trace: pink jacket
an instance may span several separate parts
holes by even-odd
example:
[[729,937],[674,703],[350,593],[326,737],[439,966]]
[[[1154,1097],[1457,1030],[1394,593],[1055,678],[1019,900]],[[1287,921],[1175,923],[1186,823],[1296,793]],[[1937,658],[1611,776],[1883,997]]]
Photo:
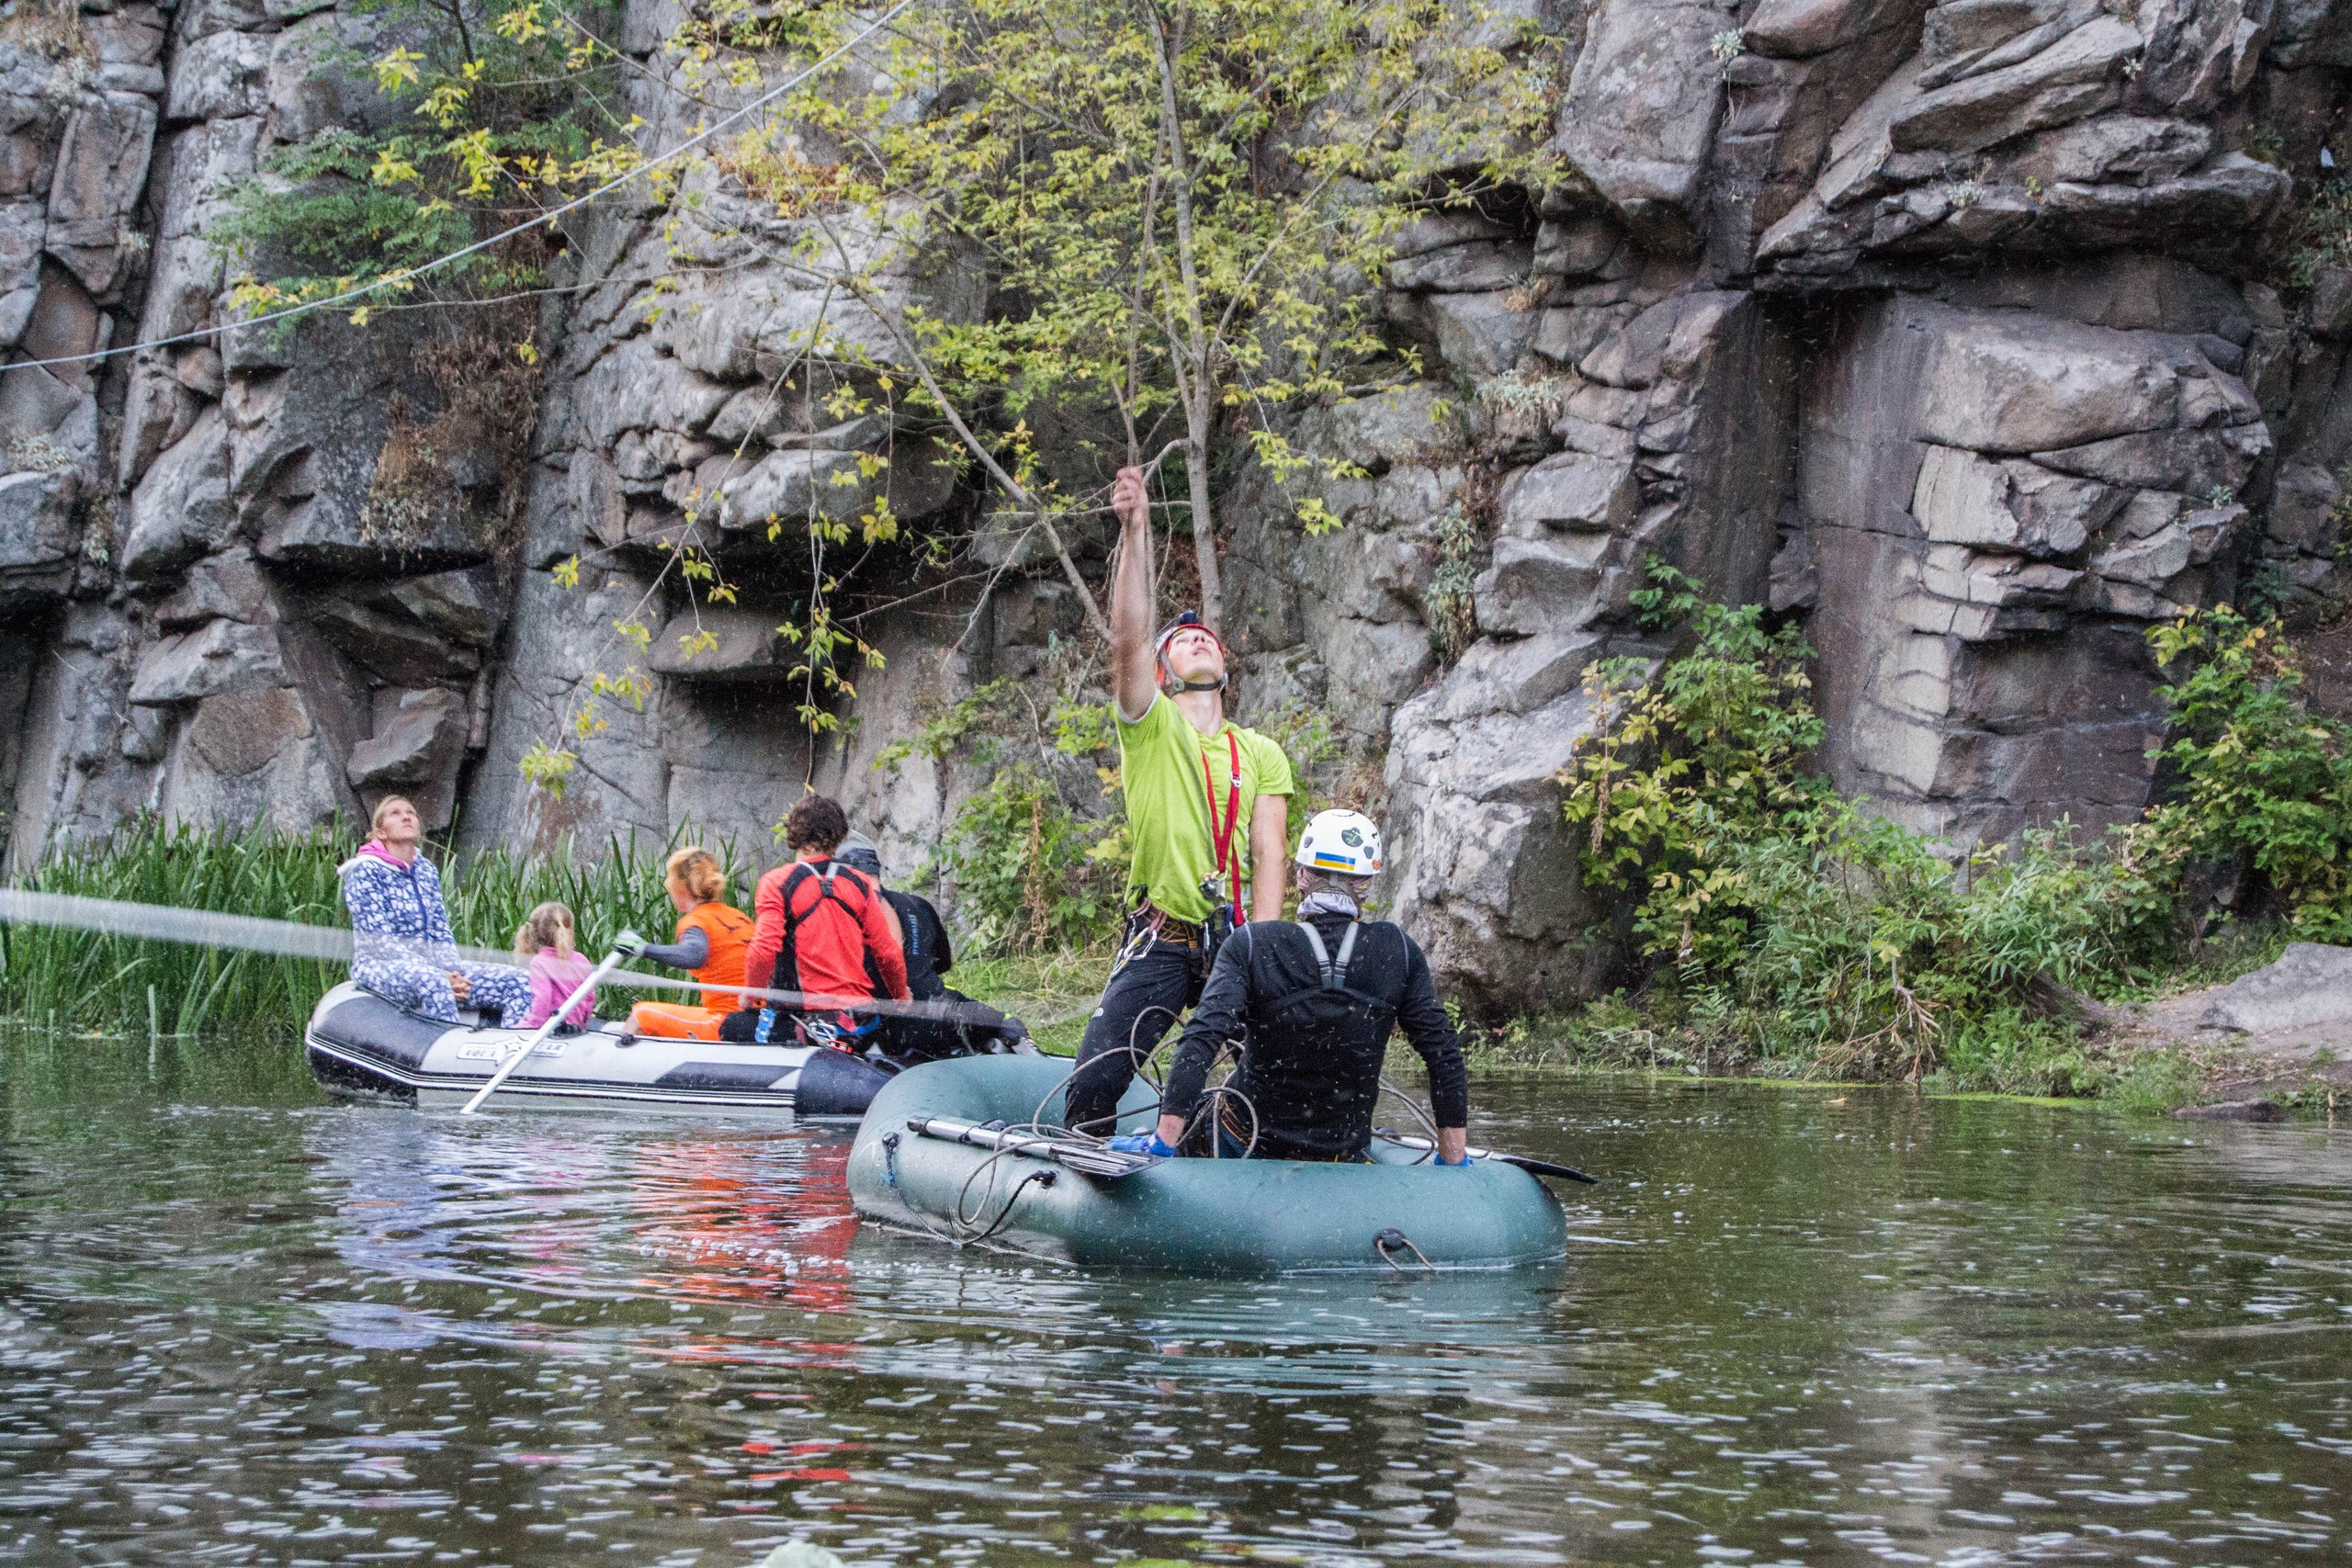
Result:
[[[552,948],[542,948],[529,963],[528,973],[533,1005],[523,1027],[536,1028],[550,1019],[563,1000],[595,971],[596,964],[576,950],[566,957]],[[569,1014],[566,1022],[584,1027],[593,1021],[595,995],[593,988]]]

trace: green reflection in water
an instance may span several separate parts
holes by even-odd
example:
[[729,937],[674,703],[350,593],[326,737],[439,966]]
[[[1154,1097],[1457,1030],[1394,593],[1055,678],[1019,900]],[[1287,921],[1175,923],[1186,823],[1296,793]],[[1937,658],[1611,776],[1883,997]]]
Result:
[[35,1563],[379,1561],[750,1564],[774,1541],[812,1535],[856,1562],[1379,1562],[1453,1556],[1480,1562],[2302,1562],[2340,1557],[2352,1424],[2352,1153],[2322,1128],[2196,1128],[2019,1103],[1634,1080],[1510,1078],[1479,1086],[1478,1136],[1607,1173],[1609,1187],[1566,1194],[1581,1241],[1563,1269],[1499,1277],[1217,1281],[1083,1273],[859,1229],[841,1190],[843,1134],[511,1115],[472,1122],[320,1101],[291,1043],[17,1039],[0,1054],[0,1554]]

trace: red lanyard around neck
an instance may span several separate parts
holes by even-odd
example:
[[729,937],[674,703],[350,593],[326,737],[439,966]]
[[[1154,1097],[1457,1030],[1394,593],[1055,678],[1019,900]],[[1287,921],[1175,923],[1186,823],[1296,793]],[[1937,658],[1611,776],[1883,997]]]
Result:
[[1213,771],[1207,754],[1203,755],[1204,786],[1217,869],[1228,873],[1236,924],[1244,919],[1241,912],[1241,881],[1238,870],[1238,858],[1233,848],[1238,818],[1241,778],[1238,737],[1229,730],[1227,735],[1229,750],[1230,770],[1228,793],[1222,829],[1218,825]]

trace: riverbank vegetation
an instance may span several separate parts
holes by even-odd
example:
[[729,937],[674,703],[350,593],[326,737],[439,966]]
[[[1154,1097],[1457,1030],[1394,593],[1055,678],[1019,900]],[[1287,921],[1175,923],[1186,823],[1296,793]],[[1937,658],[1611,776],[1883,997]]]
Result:
[[[1625,910],[1625,987],[1569,1014],[1464,1022],[1474,1063],[1486,1067],[1581,1066],[1701,1074],[1890,1079],[1945,1088],[2167,1102],[2194,1091],[2196,1062],[2104,1042],[2086,1022],[2104,1009],[2229,979],[2268,962],[2289,940],[2352,942],[2352,726],[2312,710],[2286,634],[2225,607],[2186,616],[2150,632],[2170,720],[2153,806],[2137,820],[2096,835],[2062,824],[1962,854],[1841,796],[1813,762],[1821,738],[1801,634],[1751,607],[1709,604],[1696,583],[1659,566],[1637,604],[1657,631],[1678,628],[1686,651],[1661,663],[1603,662],[1587,679],[1611,715],[1561,779],[1588,885],[1614,894]],[[948,708],[884,757],[977,762],[986,773],[912,883],[950,893],[959,931],[958,986],[1031,1018],[1049,1049],[1069,1049],[1110,956],[1102,945],[1124,894],[1126,844],[1115,797],[1117,754],[1102,705],[1070,682],[1068,700],[1038,705],[1023,687],[999,681]],[[299,1026],[338,965],[25,927],[0,927],[0,1013],[24,1022],[125,1032]],[[210,832],[149,822],[44,865],[28,887],[337,926],[343,918],[335,874],[349,835]],[[537,861],[499,849],[447,861],[451,917],[462,942],[500,948],[534,902],[559,897],[579,912],[589,946],[624,927],[667,932],[658,845],[633,840]],[[1305,781],[1294,818],[1325,803],[1315,784],[1337,750],[1313,716],[1294,713],[1274,724]],[[758,866],[736,863],[739,902]]]
[[[27,925],[0,925],[0,1017],[60,1029],[183,1034],[211,1029],[296,1030],[308,1020],[322,993],[345,977],[345,964]],[[28,889],[336,927],[347,925],[336,870],[356,845],[350,831],[324,828],[298,835],[202,829],[148,821],[134,824],[107,841],[57,855],[17,885]],[[445,889],[454,932],[461,944],[506,949],[525,914],[539,901],[560,899],[575,910],[585,946],[628,928],[667,935],[675,919],[661,883],[664,847],[616,840],[600,854],[530,858],[500,848],[446,863]]]
[[[1823,728],[1810,701],[1809,650],[1794,627],[1770,628],[1760,607],[1709,604],[1691,580],[1658,564],[1636,603],[1656,629],[1682,628],[1690,650],[1654,670],[1638,660],[1605,661],[1588,673],[1589,688],[1611,716],[1564,774],[1566,818],[1582,838],[1586,880],[1625,899],[1637,984],[1554,1030],[1555,1053],[1646,1065],[1924,1081],[2025,1092],[2075,1094],[2118,1088],[2136,1069],[2084,1043],[2086,1010],[2224,977],[2265,961],[2287,940],[2352,942],[2352,727],[2310,710],[2293,649],[2279,628],[2222,606],[2151,629],[2170,724],[2153,806],[2136,821],[2094,835],[2062,823],[1964,853],[1862,809],[1814,768]],[[1503,1054],[1544,1055],[1525,1033]]]

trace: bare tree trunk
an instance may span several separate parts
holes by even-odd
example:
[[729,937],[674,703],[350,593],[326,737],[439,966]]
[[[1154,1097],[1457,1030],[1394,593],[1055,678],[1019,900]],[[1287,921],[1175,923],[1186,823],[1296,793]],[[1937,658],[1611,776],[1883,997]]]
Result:
[[1200,581],[1200,612],[1204,622],[1223,635],[1222,586],[1216,544],[1215,520],[1211,505],[1207,460],[1209,419],[1205,412],[1188,408],[1188,424],[1193,443],[1186,456],[1195,557]]
[[1180,359],[1189,357],[1190,375],[1178,374],[1192,445],[1187,459],[1195,557],[1200,579],[1202,617],[1211,627],[1222,627],[1222,596],[1206,467],[1209,430],[1215,406],[1212,398],[1214,349],[1202,310],[1190,175],[1177,84],[1177,71],[1188,17],[1180,6],[1173,32],[1164,25],[1155,4],[1143,8],[1156,38],[1155,58],[1160,81],[1162,135],[1169,160],[1183,310],[1182,332],[1170,334]]

